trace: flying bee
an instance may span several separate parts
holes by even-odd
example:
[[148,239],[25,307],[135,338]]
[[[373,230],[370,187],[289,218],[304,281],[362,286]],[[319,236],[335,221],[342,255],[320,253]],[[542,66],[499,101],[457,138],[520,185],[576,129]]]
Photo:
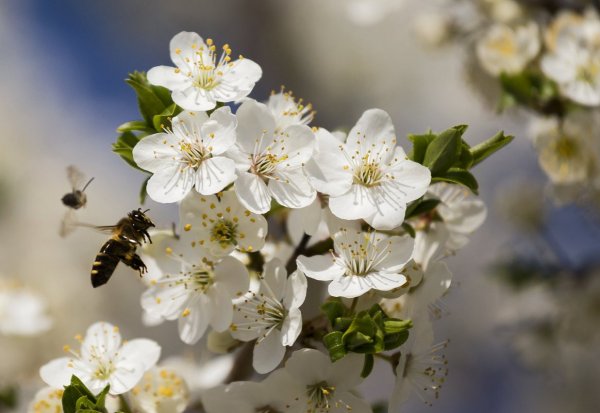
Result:
[[91,272],[91,281],[94,288],[104,285],[111,277],[116,267],[120,261],[135,270],[139,271],[140,277],[147,272],[147,267],[136,252],[137,247],[142,245],[142,242],[152,242],[147,229],[156,225],[144,214],[149,210],[143,211],[139,208],[128,213],[127,217],[122,218],[115,226],[100,226],[95,228],[101,231],[111,231],[112,237],[104,243],[95,259]]
[[63,204],[68,207],[74,209],[79,209],[87,204],[87,197],[84,191],[94,179],[93,177],[84,185],[82,189],[77,189],[83,182],[85,178],[82,172],[78,170],[75,166],[72,165],[67,167],[67,174],[69,182],[71,183],[72,191],[64,195],[62,199]]
[[85,206],[87,202],[87,197],[84,191],[95,178],[92,178],[79,190],[85,179],[84,175],[77,167],[70,165],[72,166],[67,167],[67,176],[72,188],[72,191],[64,195],[61,199],[64,205],[68,207],[63,218],[59,232],[61,237],[64,237],[71,233],[76,227],[77,223],[75,211]]

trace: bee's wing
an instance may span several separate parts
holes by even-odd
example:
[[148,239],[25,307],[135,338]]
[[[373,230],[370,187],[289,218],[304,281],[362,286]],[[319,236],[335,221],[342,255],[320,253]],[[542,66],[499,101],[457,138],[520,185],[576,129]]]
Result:
[[59,235],[64,238],[74,231],[77,227],[79,225],[76,219],[75,210],[69,208],[66,212],[61,223],[59,231]]
[[70,183],[73,189],[78,189],[82,186],[84,181],[85,181],[85,176],[78,168],[73,165],[71,165],[67,167],[67,176]]

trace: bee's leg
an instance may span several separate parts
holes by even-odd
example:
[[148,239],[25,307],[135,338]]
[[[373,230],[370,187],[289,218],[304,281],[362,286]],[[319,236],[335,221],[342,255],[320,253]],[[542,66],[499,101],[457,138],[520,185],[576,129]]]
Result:
[[143,234],[147,239],[150,244],[152,244],[152,242],[151,238],[149,234],[145,229],[143,232]]
[[141,278],[143,274],[147,272],[147,268],[146,266],[139,256],[140,255],[134,254],[131,258],[126,260],[124,258],[123,262],[127,265],[133,269],[138,271]]

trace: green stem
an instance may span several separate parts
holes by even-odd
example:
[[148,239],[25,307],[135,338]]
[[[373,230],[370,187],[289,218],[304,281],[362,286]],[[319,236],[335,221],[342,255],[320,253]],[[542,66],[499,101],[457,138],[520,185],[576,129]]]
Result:
[[359,299],[359,297],[354,297],[351,304],[350,311],[352,313],[354,313],[358,303]]
[[126,399],[123,394],[120,394],[119,397],[120,410],[125,413],[132,413],[132,411]]

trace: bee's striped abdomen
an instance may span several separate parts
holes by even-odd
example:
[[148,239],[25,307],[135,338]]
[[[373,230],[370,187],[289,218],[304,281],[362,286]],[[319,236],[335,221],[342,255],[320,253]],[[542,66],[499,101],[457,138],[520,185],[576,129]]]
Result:
[[110,238],[102,247],[95,259],[91,272],[91,281],[94,288],[104,285],[111,277],[122,256],[122,247],[114,240]]

